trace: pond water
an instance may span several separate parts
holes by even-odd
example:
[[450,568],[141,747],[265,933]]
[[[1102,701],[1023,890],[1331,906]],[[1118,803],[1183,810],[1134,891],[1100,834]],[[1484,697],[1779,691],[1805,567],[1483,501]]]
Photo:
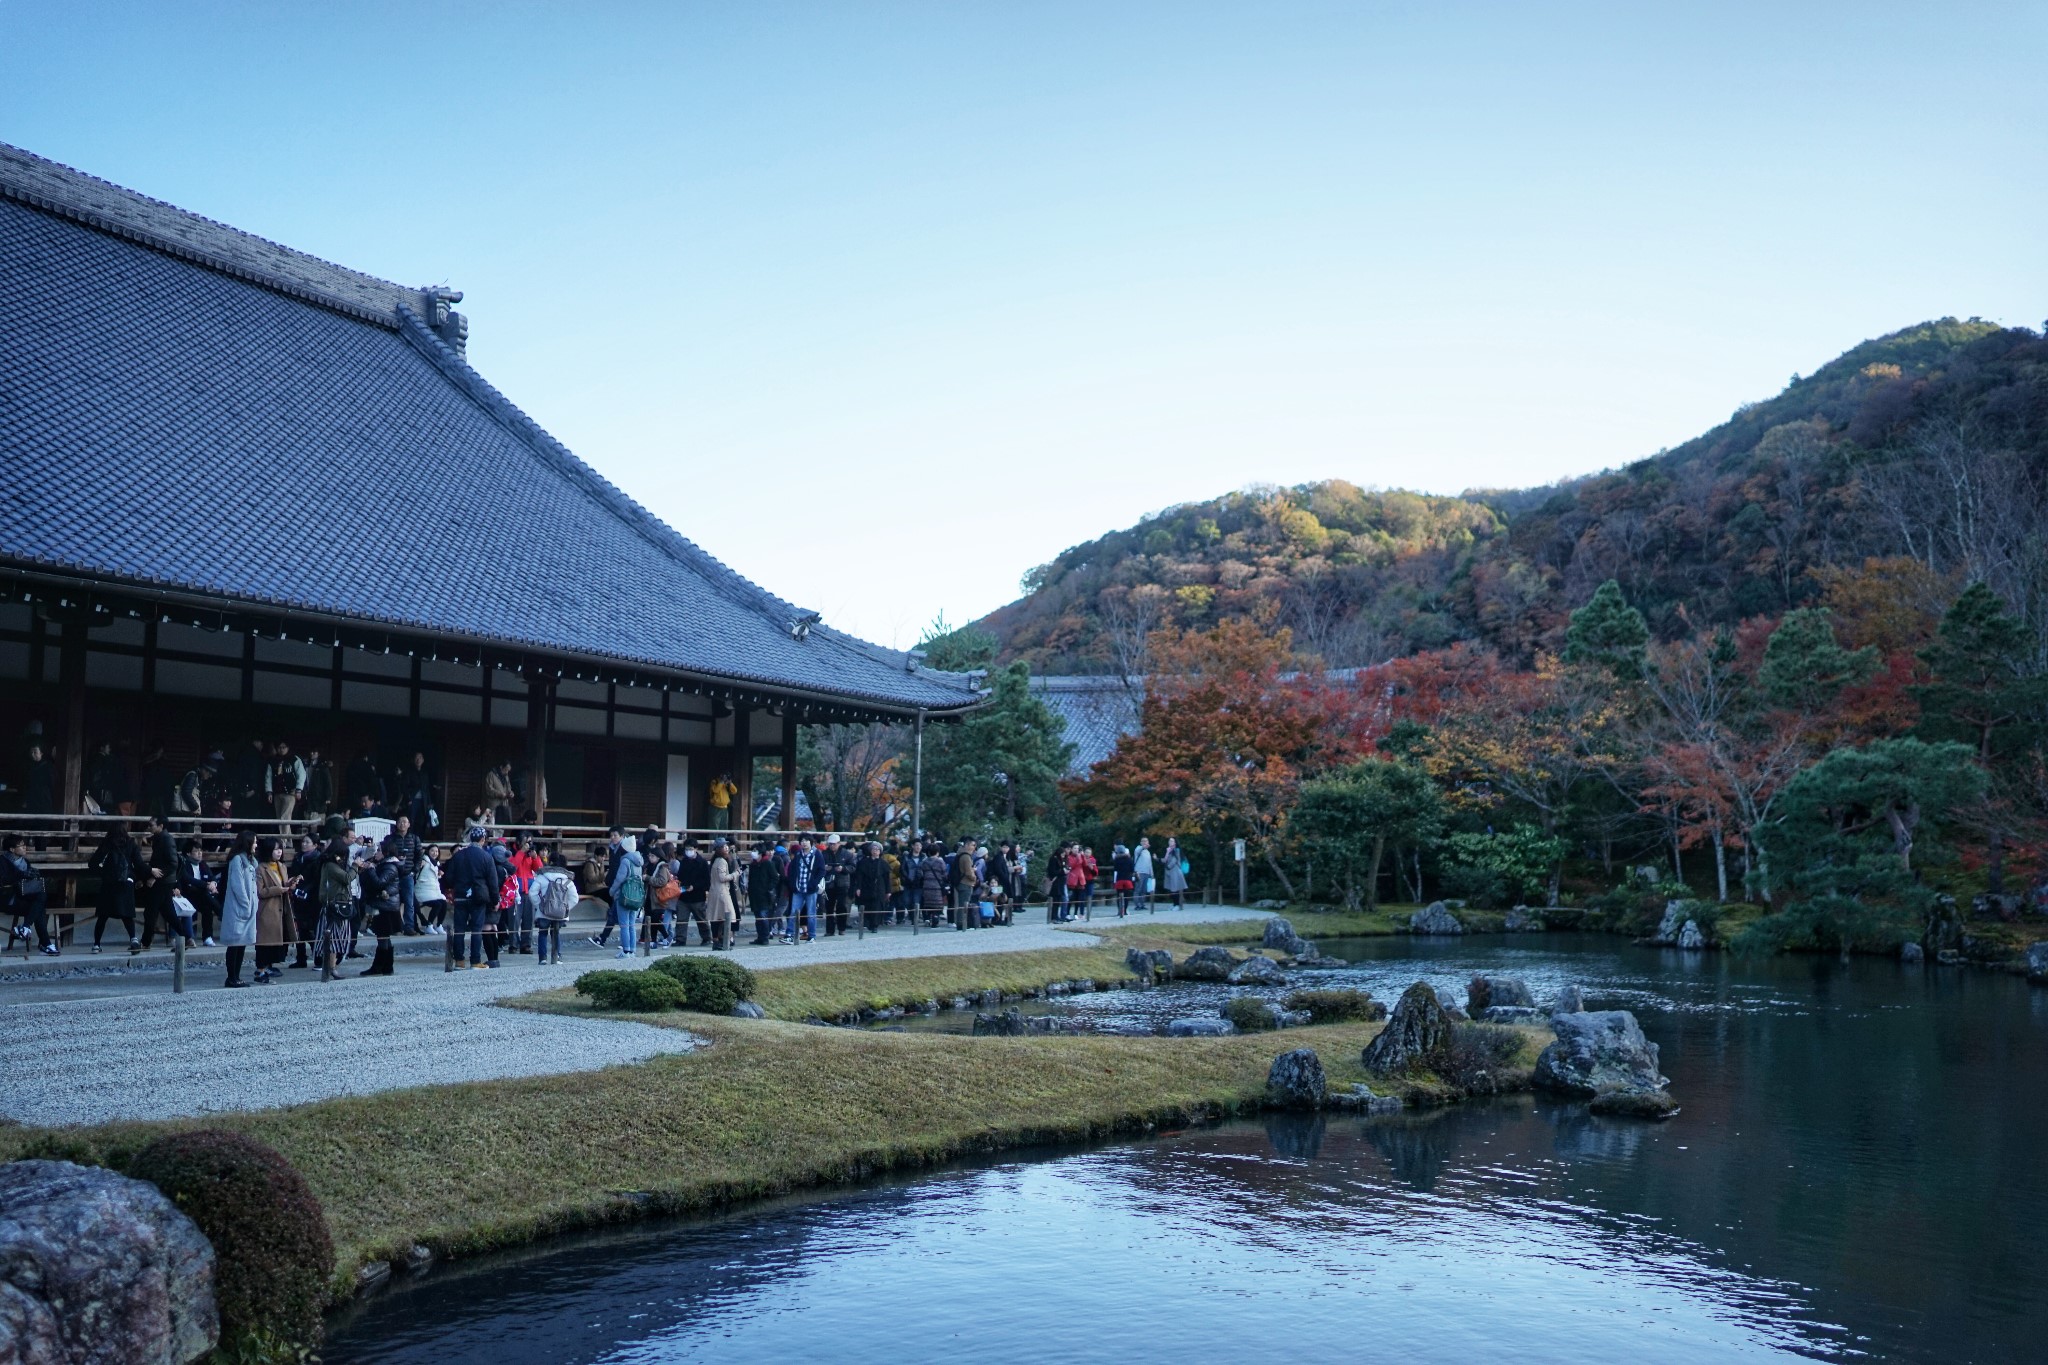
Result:
[[[1357,962],[1312,984],[1358,984],[1387,999],[1422,978],[1456,999],[1475,970],[1521,974],[1542,999],[1577,981],[1594,1007],[1632,1008],[1656,1043],[1684,1112],[1660,1126],[1589,1116],[1582,1105],[1521,1097],[1391,1118],[1275,1118],[1095,1149],[1043,1152],[706,1221],[652,1225],[454,1267],[397,1286],[335,1321],[327,1362],[533,1362],[1079,1360],[1510,1356],[1520,1361],[1710,1361],[1777,1356],[1959,1362],[2048,1360],[2048,993],[2009,976],[1813,958],[1745,959],[1640,948],[1611,938],[1372,939],[1324,946]],[[1160,1007],[1189,1014],[1202,987],[1086,996],[1071,1003],[1115,1026],[1144,1027]]]

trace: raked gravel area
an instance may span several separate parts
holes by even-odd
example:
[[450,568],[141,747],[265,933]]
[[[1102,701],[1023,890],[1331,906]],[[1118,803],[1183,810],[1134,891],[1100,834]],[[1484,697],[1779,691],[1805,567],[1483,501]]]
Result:
[[[500,999],[568,983],[576,970],[609,964],[612,955],[583,945],[562,968],[537,968],[531,958],[507,956],[502,970],[443,972],[419,963],[393,977],[222,990],[216,969],[183,994],[129,991],[102,998],[39,998],[34,985],[12,986],[0,995],[0,1027],[10,1059],[0,1086],[0,1117],[32,1125],[69,1125],[271,1108],[405,1087],[583,1071],[692,1050],[700,1041],[681,1031],[613,1020],[571,1017],[492,1007]],[[1077,934],[1040,922],[1022,921],[1007,929],[911,933],[897,928],[863,938],[837,937],[799,946],[740,947],[734,957],[757,972],[819,963],[1074,947]],[[1143,918],[1160,925],[1253,917],[1260,913],[1231,907],[1192,907]]]

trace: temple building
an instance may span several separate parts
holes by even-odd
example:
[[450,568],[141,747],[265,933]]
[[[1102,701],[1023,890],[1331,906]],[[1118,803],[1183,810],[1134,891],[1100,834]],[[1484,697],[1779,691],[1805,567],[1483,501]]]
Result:
[[[468,812],[487,768],[515,763],[528,806],[554,823],[702,826],[710,783],[729,772],[740,812],[791,811],[797,726],[841,721],[946,719],[979,704],[975,681],[851,637],[730,570],[581,462],[469,366],[458,292],[394,284],[297,252],[0,143],[0,643],[1,809],[22,810],[24,751],[38,737],[56,753],[52,795],[60,811],[80,811],[91,752],[108,742],[133,776],[156,749],[172,772],[263,738],[321,750],[338,769],[368,753],[386,768],[426,753],[441,812]],[[758,758],[784,789],[753,793]],[[711,485],[735,472],[705,467],[678,474]]]

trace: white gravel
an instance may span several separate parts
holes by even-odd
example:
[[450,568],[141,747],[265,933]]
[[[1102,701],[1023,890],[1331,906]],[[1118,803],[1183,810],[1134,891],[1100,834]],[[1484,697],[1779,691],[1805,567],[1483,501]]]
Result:
[[[225,990],[214,988],[81,999],[37,999],[33,986],[9,989],[0,999],[0,1034],[8,1040],[7,1062],[0,1074],[0,1117],[34,1125],[81,1125],[120,1119],[157,1119],[272,1108],[408,1087],[591,1070],[695,1049],[703,1041],[683,1031],[625,1022],[492,1007],[500,999],[568,984],[580,969],[616,965],[610,953],[578,948],[575,963],[537,973],[530,958],[509,957],[500,971],[401,970],[395,977]],[[1093,938],[1044,923],[1041,916],[1002,930],[908,932],[898,928],[865,937],[836,937],[796,946],[751,946],[751,922],[734,958],[756,971],[835,962],[1071,947]],[[1254,910],[1193,906],[1140,919],[1159,925],[1263,916]],[[1102,928],[1117,923],[1112,913],[1093,922]]]
[[615,1020],[585,1019],[490,1007],[492,1000],[540,988],[531,973],[508,970],[341,980],[331,983],[18,1004],[0,1011],[10,1050],[0,1093],[0,1116],[33,1125],[87,1124],[119,1119],[156,1119],[288,1106],[331,1097],[425,1085],[583,1071],[691,1050],[701,1042],[686,1032]]

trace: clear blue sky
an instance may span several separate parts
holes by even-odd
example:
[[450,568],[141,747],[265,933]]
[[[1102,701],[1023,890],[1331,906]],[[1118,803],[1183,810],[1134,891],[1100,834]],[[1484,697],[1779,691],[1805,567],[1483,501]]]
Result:
[[2048,312],[2047,5],[1700,5],[1027,3],[237,4],[0,0],[0,138],[239,226],[390,279],[465,289],[476,365],[581,455],[718,556],[836,623],[902,645],[939,609],[961,622],[1014,596],[1019,574],[1065,547],[1165,506],[1251,483],[1331,477],[1438,491],[1533,483],[1613,465],[1686,439],[1863,338],[1944,313],[2036,326]]

